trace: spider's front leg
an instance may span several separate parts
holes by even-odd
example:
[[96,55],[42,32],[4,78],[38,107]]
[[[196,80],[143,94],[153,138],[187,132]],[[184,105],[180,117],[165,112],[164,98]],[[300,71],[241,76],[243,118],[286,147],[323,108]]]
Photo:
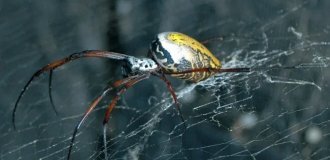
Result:
[[65,64],[80,58],[98,57],[103,58],[107,58],[117,60],[124,60],[132,56],[130,56],[118,53],[105,51],[95,50],[89,50],[85,51],[72,54],[69,56],[59,60],[57,60],[43,67],[35,72],[25,85],[21,91],[15,103],[14,108],[12,114],[12,121],[14,129],[16,129],[15,118],[17,108],[20,101],[26,91],[32,82],[33,81],[43,73],[50,71],[49,80],[49,94],[50,100],[56,113],[58,112],[55,109],[51,94],[51,87],[52,71],[61,66]]

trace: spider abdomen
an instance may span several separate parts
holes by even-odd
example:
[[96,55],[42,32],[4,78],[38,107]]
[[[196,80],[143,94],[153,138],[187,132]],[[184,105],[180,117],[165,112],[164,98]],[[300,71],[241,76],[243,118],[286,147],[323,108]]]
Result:
[[[174,72],[179,72],[186,71],[194,69],[206,68],[219,69],[221,68],[221,64],[219,60],[202,44],[196,40],[184,34],[176,32],[164,32],[157,35],[156,39],[152,43],[150,49],[152,53],[152,58],[155,59],[164,70],[169,73]],[[192,73],[176,74],[172,74],[172,76],[187,80],[194,82],[198,82],[206,79],[210,77],[214,73],[208,72],[190,72]]]

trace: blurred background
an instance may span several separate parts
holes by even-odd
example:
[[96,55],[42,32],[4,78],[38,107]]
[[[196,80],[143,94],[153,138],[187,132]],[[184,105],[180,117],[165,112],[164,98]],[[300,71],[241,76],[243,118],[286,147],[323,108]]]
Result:
[[[139,83],[126,92],[112,113],[107,129],[107,149],[110,159],[241,159],[330,159],[329,100],[329,68],[330,22],[329,15],[330,1],[322,0],[294,0],[290,1],[246,0],[160,0],[156,1],[150,0],[70,0],[56,1],[44,0],[10,1],[0,0],[0,132],[0,160],[29,159],[66,159],[73,129],[91,101],[99,95],[107,84],[121,77],[121,64],[112,60],[93,58],[77,60],[54,71],[53,78],[53,95],[58,115],[53,110],[48,97],[48,73],[33,82],[19,104],[16,115],[16,131],[11,122],[14,104],[22,88],[35,71],[50,62],[76,52],[93,49],[106,50],[142,57],[147,54],[150,43],[157,33],[168,31],[178,31],[194,37],[204,43],[223,63],[225,67],[272,67],[297,66],[297,69],[262,70],[258,72],[234,74],[228,73],[218,75],[198,84],[193,84],[170,78],[178,95],[186,122],[187,128],[182,123],[164,83],[156,78],[151,78]],[[97,108],[88,118],[78,133],[73,150],[72,159],[104,159],[104,150],[102,125],[105,109],[113,97],[114,93],[102,100]]]

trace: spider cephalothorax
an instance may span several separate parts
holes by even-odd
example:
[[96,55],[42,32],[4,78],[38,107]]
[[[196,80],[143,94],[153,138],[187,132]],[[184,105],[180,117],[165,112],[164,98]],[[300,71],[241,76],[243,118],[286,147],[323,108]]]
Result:
[[55,110],[51,94],[51,80],[53,70],[67,63],[80,58],[89,57],[98,57],[111,59],[121,61],[124,63],[123,68],[124,74],[126,75],[124,79],[117,80],[103,90],[102,94],[95,98],[81,119],[75,127],[71,140],[67,159],[70,159],[70,157],[75,137],[78,130],[91,112],[105,95],[114,88],[117,89],[117,93],[110,103],[105,113],[103,124],[104,132],[104,147],[105,157],[107,160],[106,145],[106,135],[105,131],[106,125],[110,117],[110,113],[115,106],[121,95],[129,88],[138,82],[148,78],[151,75],[158,77],[164,81],[175,103],[182,121],[185,122],[179,107],[176,95],[171,84],[167,79],[165,75],[169,75],[177,77],[184,80],[188,80],[194,82],[198,82],[204,80],[217,73],[224,72],[249,72],[251,68],[237,68],[221,69],[221,63],[205,46],[194,39],[184,34],[176,32],[165,32],[157,35],[155,39],[151,44],[148,56],[150,58],[138,58],[123,54],[112,52],[96,50],[90,50],[72,54],[69,56],[59,60],[52,62],[35,72],[23,88],[16,101],[13,112],[12,121],[15,128],[15,115],[18,104],[23,95],[32,81],[41,74],[45,72],[49,72],[49,95],[51,103]]
[[159,68],[155,61],[149,58],[144,58],[128,57],[124,62],[123,69],[123,73],[125,77],[129,76],[138,75],[136,74],[150,73],[158,70]]

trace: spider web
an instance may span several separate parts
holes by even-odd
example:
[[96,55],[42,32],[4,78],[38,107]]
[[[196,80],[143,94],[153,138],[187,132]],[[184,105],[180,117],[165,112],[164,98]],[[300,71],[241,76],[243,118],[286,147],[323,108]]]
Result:
[[[53,2],[25,2],[24,7],[18,2],[1,2],[0,14],[5,23],[0,24],[1,31],[0,68],[1,105],[0,110],[2,117],[0,141],[0,159],[66,159],[71,137],[74,127],[90,103],[108,83],[121,77],[119,64],[113,61],[96,59],[81,60],[64,66],[54,72],[53,89],[54,102],[59,115],[55,114],[49,101],[47,87],[47,73],[35,81],[26,93],[19,106],[17,113],[17,130],[13,129],[11,122],[12,108],[19,92],[28,78],[37,69],[55,59],[61,58],[71,53],[87,49],[106,49],[137,56],[144,56],[153,37],[157,32],[173,30],[182,32],[201,40],[222,62],[224,68],[241,67],[255,68],[249,73],[221,73],[196,84],[170,78],[179,99],[187,128],[180,120],[171,97],[162,81],[153,77],[137,84],[126,92],[112,113],[107,129],[107,151],[110,159],[318,159],[330,159],[329,120],[329,58],[328,53],[330,48],[329,21],[326,17],[330,3],[325,1],[279,1],[275,2],[263,1],[162,1],[138,1],[132,2],[123,0],[110,2],[100,0],[98,1],[79,3],[74,1],[57,3]],[[102,122],[105,110],[115,92],[103,100],[91,115],[78,133],[73,148],[72,159],[104,159],[104,151]],[[293,65],[295,69],[284,69]]]

